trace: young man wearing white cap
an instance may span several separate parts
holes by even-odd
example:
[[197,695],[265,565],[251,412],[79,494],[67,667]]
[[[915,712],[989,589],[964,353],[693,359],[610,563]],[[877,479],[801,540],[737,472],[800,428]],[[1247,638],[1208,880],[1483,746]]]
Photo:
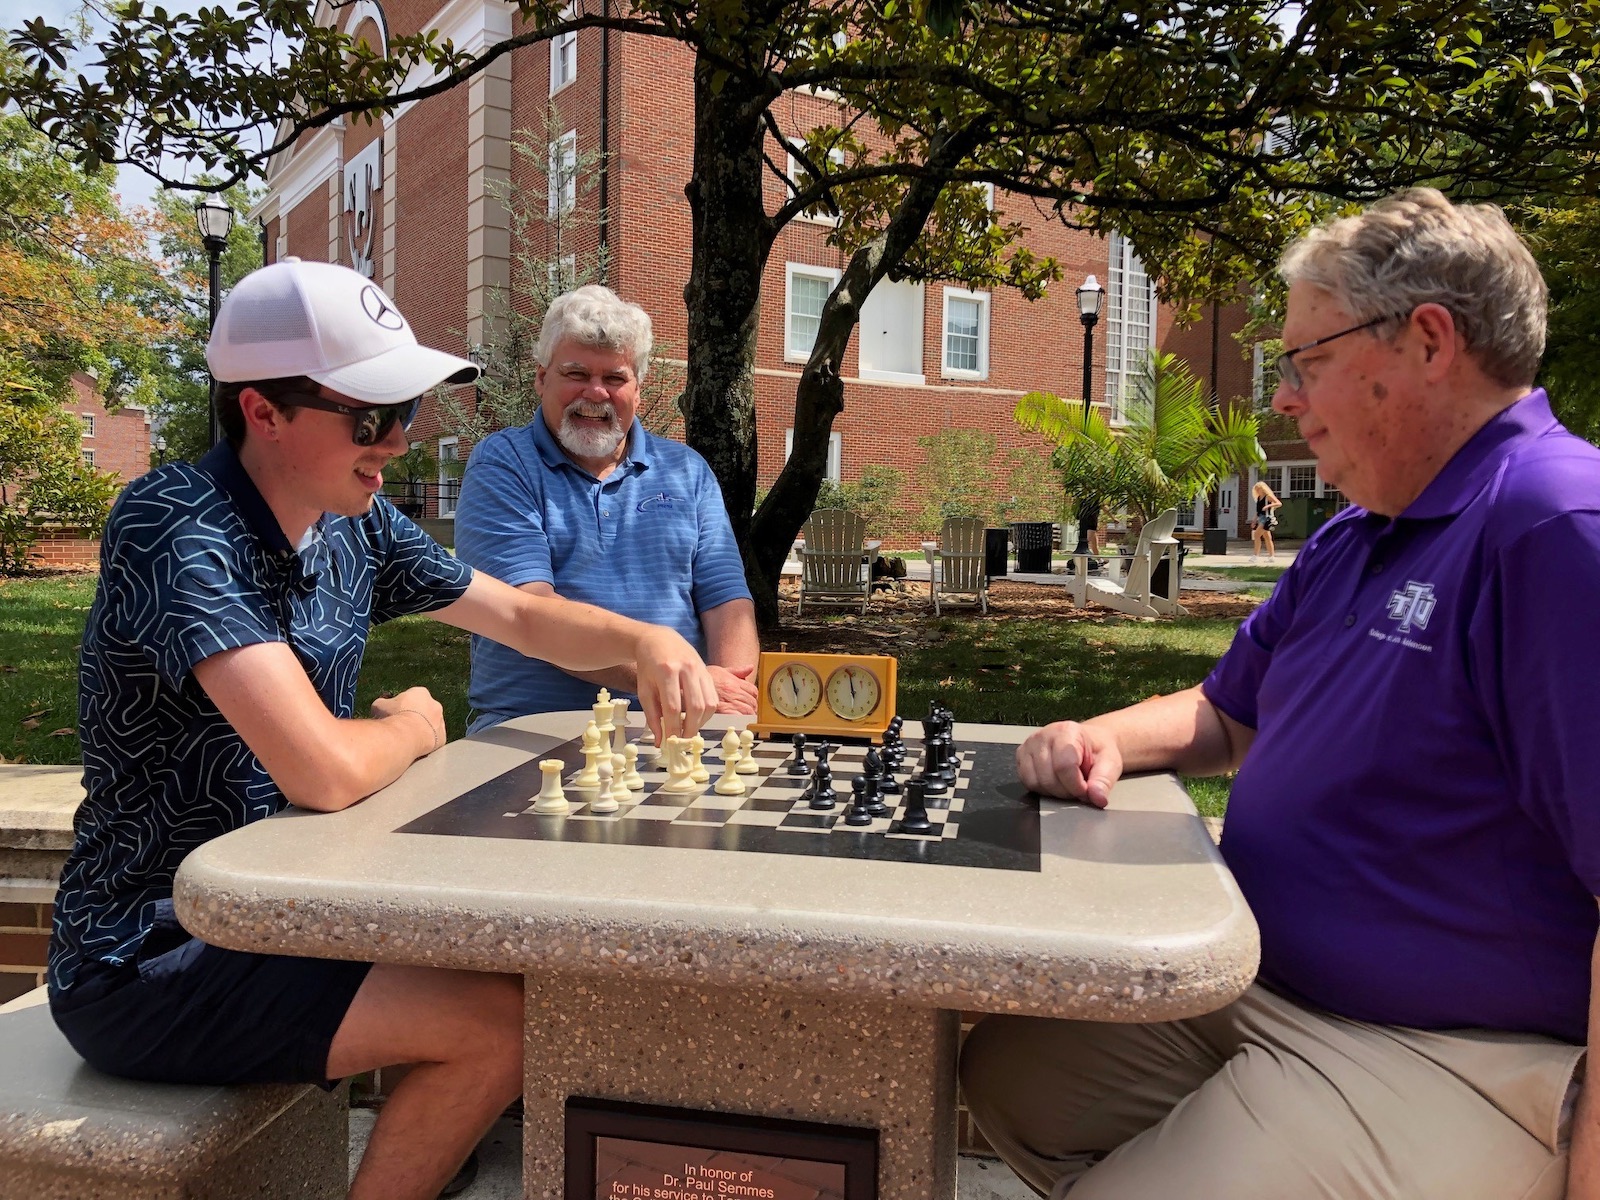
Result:
[[68,1039],[93,1065],[116,1075],[179,1082],[322,1081],[396,1064],[416,1064],[383,1108],[350,1195],[388,1199],[434,1196],[521,1087],[523,1014],[519,977],[238,953],[191,939],[172,916],[172,880],[184,855],[207,840],[292,805],[324,811],[343,809],[383,787],[446,740],[441,707],[422,686],[374,702],[370,719],[354,716],[356,679],[370,624],[419,611],[578,671],[638,662],[644,711],[659,736],[699,727],[717,707],[716,687],[693,649],[675,632],[560,599],[527,595],[471,570],[378,497],[384,464],[408,448],[404,435],[422,393],[443,382],[468,382],[478,373],[470,362],[420,346],[391,300],[362,275],[336,265],[285,260],[242,279],[224,302],[207,352],[226,438],[198,464],[172,463],[135,481],[118,500],[104,534],[101,578],[81,646],[79,723],[87,790],[56,903],[49,972],[52,1011]]

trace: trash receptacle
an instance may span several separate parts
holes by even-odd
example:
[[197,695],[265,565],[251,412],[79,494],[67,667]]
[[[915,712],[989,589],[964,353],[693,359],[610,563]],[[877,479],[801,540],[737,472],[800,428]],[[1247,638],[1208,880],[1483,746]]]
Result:
[[1207,555],[1214,555],[1225,556],[1227,552],[1229,531],[1224,527],[1208,527],[1203,531],[1202,542],[1202,552]]
[[1333,498],[1305,496],[1287,497],[1278,512],[1279,526],[1273,533],[1280,539],[1305,539],[1315,532],[1335,513]]
[[1007,527],[985,529],[985,574],[991,578],[1005,577],[1008,573],[1009,536],[1010,532]]
[[[1168,574],[1172,557],[1164,555],[1154,568],[1151,575],[1151,594],[1165,597],[1168,593]],[[1180,543],[1177,549],[1178,575],[1178,583],[1181,590],[1183,574],[1182,564],[1189,551],[1188,545]]]
[[1012,524],[1011,529],[1017,557],[1017,569],[1019,573],[1049,573],[1051,569],[1051,557],[1053,526],[1052,522],[1020,522]]

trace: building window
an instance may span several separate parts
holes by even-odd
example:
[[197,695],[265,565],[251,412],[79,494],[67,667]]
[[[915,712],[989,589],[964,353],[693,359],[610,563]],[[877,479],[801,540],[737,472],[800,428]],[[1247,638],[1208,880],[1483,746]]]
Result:
[[1128,240],[1115,232],[1111,235],[1105,320],[1107,342],[1106,399],[1112,424],[1124,423],[1128,420],[1129,388],[1143,370],[1153,341],[1156,312],[1153,284]]
[[569,131],[549,144],[547,218],[554,219],[567,213],[575,207],[576,195],[577,139],[575,131]]
[[946,287],[944,291],[943,338],[943,373],[948,377],[974,379],[987,378],[989,368],[989,295]]
[[[792,143],[787,158],[788,191],[791,199],[800,190],[810,187],[813,181],[803,162],[794,152],[799,143]],[[818,224],[836,226],[839,220],[822,202],[801,212],[799,219]],[[843,149],[834,148],[827,151],[826,156],[830,169],[842,168],[846,160]]]
[[858,324],[859,378],[919,386],[925,383],[922,366],[924,315],[924,288],[922,284],[903,281],[896,282],[885,278],[876,284],[861,305]]
[[[837,483],[841,481],[842,452],[842,440],[839,432],[830,432],[826,460],[824,480]],[[785,446],[784,457],[786,463],[792,453],[794,434],[793,427],[785,431]]]
[[92,448],[85,447],[81,449],[82,457],[85,463],[91,467],[95,466],[95,457],[96,451]]
[[573,289],[577,283],[576,255],[570,254],[547,263],[547,275],[549,294],[552,299]]
[[85,438],[91,438],[95,437],[95,414],[91,413],[80,413],[80,419],[83,425],[83,432],[82,436]]
[[1318,487],[1317,473],[1314,465],[1292,465],[1286,468],[1287,474],[1286,488],[1282,494],[1289,497],[1300,496],[1316,496]]
[[[577,31],[571,31],[553,37],[550,41],[550,95],[554,95],[575,80],[577,69]],[[560,15],[560,20],[565,21],[572,19],[575,10],[569,5]]]
[[460,478],[449,467],[459,461],[459,446],[457,437],[439,438],[437,456],[439,467],[438,481],[440,517],[451,517],[455,513],[460,491]]
[[789,361],[806,361],[813,350],[820,326],[820,318],[828,297],[839,280],[840,272],[836,269],[789,263],[787,267],[785,357]]

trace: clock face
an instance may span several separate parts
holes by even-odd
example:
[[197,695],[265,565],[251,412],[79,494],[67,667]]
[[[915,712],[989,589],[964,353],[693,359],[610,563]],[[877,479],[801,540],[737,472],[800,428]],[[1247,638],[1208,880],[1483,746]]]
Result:
[[783,716],[792,719],[802,718],[815,711],[822,699],[822,683],[816,671],[802,663],[785,663],[770,676],[768,687],[768,697],[774,709]]
[[827,683],[826,694],[829,707],[836,716],[847,721],[862,721],[875,712],[881,698],[881,690],[877,678],[865,667],[858,665],[844,665],[833,672]]

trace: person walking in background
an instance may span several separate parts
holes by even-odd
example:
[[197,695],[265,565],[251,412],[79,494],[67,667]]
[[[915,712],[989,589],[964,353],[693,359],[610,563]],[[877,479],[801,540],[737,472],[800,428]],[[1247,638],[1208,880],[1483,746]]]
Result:
[[1276,510],[1282,506],[1282,502],[1264,481],[1257,481],[1252,490],[1257,512],[1251,524],[1253,551],[1250,561],[1255,562],[1261,558],[1263,543],[1268,561],[1276,557],[1272,531],[1278,524]]

